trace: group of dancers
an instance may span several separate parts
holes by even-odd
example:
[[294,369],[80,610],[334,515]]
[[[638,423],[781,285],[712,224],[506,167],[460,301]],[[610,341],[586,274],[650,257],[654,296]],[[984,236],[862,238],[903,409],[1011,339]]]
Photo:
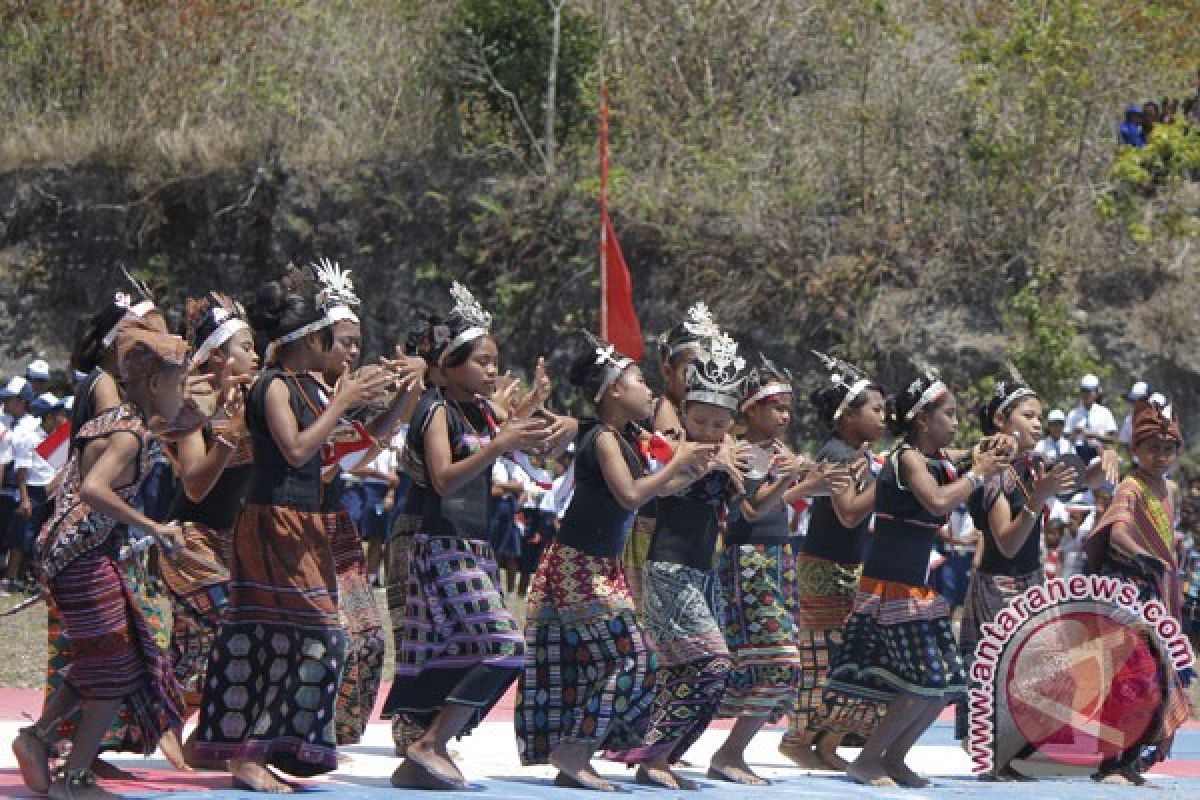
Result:
[[[219,293],[188,302],[186,337],[172,334],[150,298],[122,296],[96,314],[75,349],[75,366],[89,372],[74,401],[72,450],[36,548],[52,638],[44,712],[12,744],[26,785],[57,799],[112,797],[96,781],[113,775],[104,750],[162,751],[176,767],[228,770],[237,787],[279,793],[338,766],[338,746],[359,742],[374,707],[383,667],[384,623],[368,583],[361,541],[337,494],[340,455],[353,448],[372,459],[402,424],[408,426],[400,462],[411,481],[387,553],[388,608],[395,636],[395,676],[384,706],[400,760],[390,780],[398,788],[455,789],[467,784],[447,746],[476,727],[514,684],[516,748],[522,765],[552,764],[556,785],[613,791],[592,763],[598,757],[628,764],[640,783],[674,789],[698,788],[676,768],[716,717],[733,721],[707,768],[709,779],[761,786],[744,753],[765,723],[789,718],[780,750],[801,768],[838,770],[867,785],[921,787],[929,783],[905,764],[907,753],[947,705],[963,701],[977,632],[1019,591],[1042,580],[1042,509],[1060,491],[1115,477],[1117,455],[1107,450],[1083,471],[1033,458],[1043,419],[1035,388],[1003,380],[981,414],[985,435],[974,447],[954,451],[959,407],[951,388],[926,369],[892,395],[853,366],[831,358],[811,401],[830,436],[813,459],[785,445],[795,399],[793,375],[763,356],[751,368],[702,303],[658,340],[664,393],[656,397],[635,361],[588,334],[568,378],[591,407],[577,419],[548,409],[554,383],[540,360],[527,389],[499,391],[500,348],[489,313],[458,283],[446,314],[431,317],[388,357],[360,367],[361,331],[350,274],[325,260],[261,287],[246,308]],[[1092,535],[1096,568],[1127,577],[1178,615],[1180,600],[1164,477],[1182,446],[1178,422],[1160,397],[1134,410],[1133,470]],[[508,609],[488,536],[492,465],[501,457],[554,457],[573,445],[573,497],[533,577],[524,631]],[[930,552],[951,511],[966,502],[984,539],[959,639],[945,601],[929,586]],[[1141,771],[1168,753],[1171,736],[1189,710],[1177,674],[1162,667],[1163,708],[1144,737],[1098,767],[1098,780],[1141,784]],[[139,490],[160,450],[170,459],[181,488],[167,523],[138,511]],[[791,534],[788,505],[811,497],[812,518],[801,544]],[[170,627],[149,596],[161,583],[170,599]],[[1010,763],[997,763],[990,780],[1025,780]],[[846,736],[863,748],[850,764],[837,753]],[[897,445],[882,457],[872,453],[890,431]],[[191,737],[180,741],[183,724],[198,715]]]

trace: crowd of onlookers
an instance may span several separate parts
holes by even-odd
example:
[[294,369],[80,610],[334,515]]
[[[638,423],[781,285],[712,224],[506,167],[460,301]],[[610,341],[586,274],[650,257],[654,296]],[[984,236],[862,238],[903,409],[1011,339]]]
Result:
[[1147,145],[1154,127],[1161,124],[1169,125],[1180,119],[1185,120],[1189,126],[1200,125],[1200,70],[1196,77],[1196,84],[1190,95],[1182,99],[1175,97],[1164,97],[1161,101],[1149,100],[1142,103],[1130,103],[1125,109],[1124,118],[1119,127],[1118,132],[1120,143],[1132,147],[1141,148]]

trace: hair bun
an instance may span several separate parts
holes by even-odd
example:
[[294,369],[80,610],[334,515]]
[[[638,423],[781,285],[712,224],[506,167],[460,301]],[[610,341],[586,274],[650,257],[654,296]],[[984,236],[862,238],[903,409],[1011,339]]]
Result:
[[278,281],[271,281],[259,287],[248,309],[248,316],[254,329],[259,332],[269,337],[277,330],[288,305],[288,295],[284,286]]

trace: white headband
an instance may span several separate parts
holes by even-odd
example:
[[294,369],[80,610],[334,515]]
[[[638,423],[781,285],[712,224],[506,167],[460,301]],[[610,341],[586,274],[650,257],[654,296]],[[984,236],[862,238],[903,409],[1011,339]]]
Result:
[[[131,306],[126,306],[126,311],[118,321],[106,334],[102,340],[104,347],[111,347],[123,322],[127,320],[131,315],[139,319],[141,319],[155,308],[153,301],[145,300]],[[120,304],[122,295],[118,294],[118,304]]]
[[614,358],[615,346],[610,345],[606,348],[597,348],[595,366],[606,365],[604,377],[593,399],[594,403],[598,405],[606,391],[613,385],[627,367],[634,363],[633,359],[625,356]]
[[229,317],[220,324],[203,342],[192,357],[192,367],[199,367],[206,362],[213,351],[222,346],[234,335],[240,331],[250,327],[241,317]]
[[839,405],[833,416],[833,420],[837,422],[848,407],[850,403],[872,384],[870,381],[864,378],[857,381],[850,387],[848,392]]
[[744,411],[756,403],[771,396],[782,394],[789,394],[793,393],[793,388],[790,384],[774,382],[761,387],[757,392],[742,402],[741,409]]
[[446,346],[439,358],[439,364],[442,363],[447,355],[455,351],[467,343],[483,337],[489,335],[489,330],[482,327],[470,327],[463,331],[452,339]]
[[279,347],[342,321],[351,321],[358,323],[359,319],[348,306],[343,305],[332,308],[322,317],[290,333],[284,335],[270,342],[264,355],[264,363],[268,364],[272,362]]
[[910,421],[924,408],[932,402],[944,395],[947,390],[946,386],[942,381],[938,380],[926,388],[917,402],[905,415],[906,421]]
[[1017,389],[1007,396],[997,408],[997,412],[1004,412],[1009,408],[1017,401],[1025,397],[1036,396],[1036,392],[1027,387],[1022,387]]

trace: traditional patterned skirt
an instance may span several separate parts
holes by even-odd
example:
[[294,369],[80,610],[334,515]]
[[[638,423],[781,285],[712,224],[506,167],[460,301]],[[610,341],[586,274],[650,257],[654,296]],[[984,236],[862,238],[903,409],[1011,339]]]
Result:
[[207,664],[221,618],[228,600],[228,565],[232,555],[233,531],[219,531],[194,523],[188,523],[183,527],[187,550],[202,557],[202,561],[191,560],[172,563],[164,559],[160,563],[170,600],[172,623],[169,652],[175,675],[184,690],[189,713],[198,708]]
[[[414,547],[412,532],[407,525],[408,517],[399,517],[394,528],[394,534],[388,543],[385,568],[387,605],[393,636],[394,650],[398,653],[402,645],[405,627],[405,612],[409,590],[408,582]],[[397,755],[402,757],[408,745],[423,735],[424,727],[407,720],[400,714],[390,714],[385,707],[384,717],[392,718],[392,733]]]
[[630,594],[637,612],[641,614],[644,591],[644,578],[650,545],[656,523],[655,517],[644,517],[639,515],[634,517],[632,529],[626,539],[622,558],[623,568]]
[[780,541],[775,543],[730,545],[723,548],[718,569],[723,601],[723,628],[732,663],[730,678],[718,713],[719,717],[765,716],[773,720],[792,712],[800,679],[800,656],[796,645],[795,616],[795,564],[790,542]]
[[242,512],[235,532],[230,581],[230,600],[209,661],[201,704],[196,751],[202,758],[218,760],[241,759],[262,761],[294,776],[307,777],[334,770],[337,766],[334,718],[336,695],[346,657],[346,634],[339,624],[336,570],[323,514],[285,507],[248,504]]
[[405,717],[405,723],[426,729],[447,704],[467,705],[476,711],[462,732],[463,736],[483,719],[516,678],[524,659],[524,640],[501,595],[498,571],[492,548],[486,541],[439,535],[414,534],[408,566],[407,593],[396,659],[396,678],[385,705],[384,715]]
[[630,751],[610,754],[611,759],[632,764],[650,761],[665,755],[670,763],[678,761],[707,728],[719,707],[732,667],[724,636],[711,611],[706,593],[711,574],[678,564],[651,561],[646,566],[643,608],[645,631],[661,659],[657,677],[657,696],[645,745]]
[[619,558],[593,557],[555,541],[547,549],[531,584],[525,637],[527,644],[524,666],[519,682],[514,720],[520,758],[524,765],[544,764],[561,741],[586,743],[594,749],[627,750],[643,745],[655,702],[658,659],[640,629]]
[[788,733],[784,736],[785,745],[824,731],[836,733],[854,732],[869,737],[887,705],[871,701],[847,702],[838,707],[839,718],[829,718],[822,697],[822,686],[834,655],[843,643],[845,625],[851,611],[862,567],[851,567],[811,555],[801,554],[796,559],[798,641],[802,668],[802,675],[796,710],[790,719]]
[[934,589],[863,577],[859,583],[843,644],[833,656],[823,698],[834,720],[844,716],[840,706],[862,699],[883,703],[889,702],[902,692],[928,699],[952,701],[966,695],[966,680],[958,645],[950,623],[950,610],[946,601]]
[[336,706],[336,732],[338,745],[356,744],[360,741],[373,712],[381,681],[385,649],[382,619],[369,582],[361,538],[348,511],[325,514],[337,575],[339,619],[347,634],[347,656]]
[[[47,683],[51,691],[65,680],[84,701],[122,699],[118,715],[106,732],[100,749],[139,752],[148,756],[154,752],[160,737],[168,730],[182,728],[183,698],[165,653],[166,625],[159,609],[154,609],[143,591],[146,582],[135,581],[133,563],[122,565],[101,550],[93,550],[77,558],[50,582],[47,600],[50,613],[48,632],[50,641]],[[59,736],[52,749],[60,752],[81,721],[78,711],[60,725]]]
[[[975,650],[981,637],[981,626],[994,620],[1012,599],[1033,586],[1043,584],[1044,572],[1039,568],[1033,572],[1015,577],[986,574],[976,569],[971,576],[964,602],[964,610],[959,635],[960,650],[966,674],[970,675],[971,666],[974,662]],[[956,717],[955,736],[959,739],[966,738],[968,731],[968,705],[965,697],[956,703]],[[978,686],[972,680],[970,686]]]

